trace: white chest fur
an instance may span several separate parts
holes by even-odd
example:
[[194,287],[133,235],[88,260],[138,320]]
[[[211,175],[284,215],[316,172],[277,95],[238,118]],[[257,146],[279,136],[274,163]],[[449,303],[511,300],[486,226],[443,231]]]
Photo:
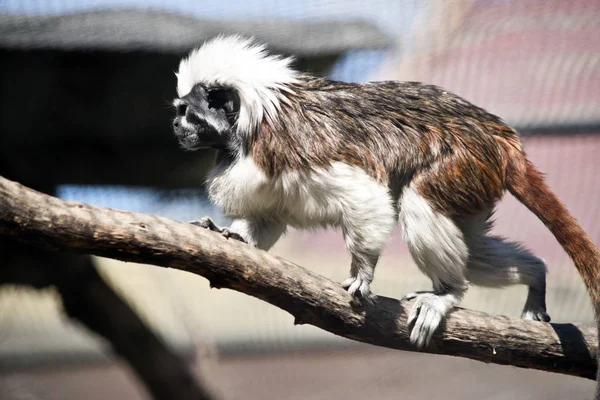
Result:
[[225,214],[234,217],[247,217],[260,214],[273,207],[276,199],[272,198],[273,183],[256,165],[250,157],[244,157],[227,166],[218,165],[208,176],[207,183],[209,198],[214,204],[221,208]]
[[228,216],[245,218],[260,217],[278,218],[293,226],[306,227],[332,225],[336,226],[343,225],[343,218],[352,218],[352,214],[359,213],[367,215],[390,208],[392,200],[387,188],[368,175],[360,168],[339,162],[334,162],[327,168],[318,168],[311,171],[283,173],[279,178],[268,178],[248,156],[237,161],[226,168],[218,167],[210,174],[208,181],[209,199],[222,209]]

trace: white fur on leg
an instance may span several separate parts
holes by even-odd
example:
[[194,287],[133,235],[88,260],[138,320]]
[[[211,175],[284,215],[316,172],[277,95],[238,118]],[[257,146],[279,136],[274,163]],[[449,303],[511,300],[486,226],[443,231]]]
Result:
[[522,319],[526,319],[549,322],[550,318],[546,311],[545,293],[546,289],[546,277],[547,269],[544,261],[534,255],[520,244],[499,237],[487,235],[491,227],[489,219],[491,214],[490,210],[464,219],[459,222],[469,248],[469,258],[467,266],[467,277],[472,284],[490,287],[502,287],[515,284],[523,284],[529,287],[527,299],[522,314]]
[[354,253],[352,255],[351,274],[352,276],[343,282],[342,286],[347,289],[348,293],[359,302],[362,300],[370,304],[374,303],[377,296],[371,293],[370,286],[374,276],[374,270],[378,260],[378,255],[368,256],[362,254]]
[[403,230],[403,235],[411,253],[417,265],[433,282],[434,286],[441,285],[453,288],[466,289],[467,283],[465,276],[467,262],[469,253],[462,231],[451,219],[433,209],[427,201],[412,188],[408,187],[404,191],[400,200],[400,220]]
[[396,223],[395,212],[388,188],[382,185],[359,168],[340,163],[331,165],[336,175],[336,179],[330,182],[336,184],[337,200],[340,204],[341,214],[340,224],[342,228],[347,248],[352,255],[351,277],[341,284],[347,289],[350,295],[360,302],[362,300],[368,303],[373,303],[377,297],[371,293],[370,284],[373,280],[376,264],[383,248],[388,242],[392,229]]
[[231,231],[237,233],[245,239],[248,244],[266,250],[270,249],[277,241],[286,230],[286,225],[280,221],[265,219],[247,220],[249,219],[235,219],[230,226]]
[[403,229],[404,236],[410,251],[417,265],[433,281],[434,293],[413,293],[406,298],[417,298],[409,317],[409,325],[413,324],[410,337],[411,342],[420,347],[427,345],[447,312],[457,305],[467,288],[468,283],[465,277],[465,273],[469,252],[462,233],[458,226],[449,218],[433,209],[426,199],[409,186],[404,190],[400,202],[400,219]]

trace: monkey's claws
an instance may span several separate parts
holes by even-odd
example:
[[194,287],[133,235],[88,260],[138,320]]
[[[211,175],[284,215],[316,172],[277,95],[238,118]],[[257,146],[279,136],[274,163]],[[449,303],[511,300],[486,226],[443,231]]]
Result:
[[377,296],[372,293],[370,289],[370,283],[366,280],[358,276],[356,277],[352,277],[347,279],[342,283],[342,287],[347,290],[357,304],[362,305],[363,300],[368,304],[374,304],[377,298]]
[[230,238],[246,243],[245,239],[240,235],[232,231],[228,228],[222,228],[218,226],[208,217],[204,217],[199,220],[190,221],[191,224],[197,226],[219,233],[224,237],[228,239]]
[[220,232],[224,237],[229,239],[229,238],[240,241],[244,243],[246,243],[245,239],[240,235],[236,233],[231,231],[227,228],[222,228],[221,232]]
[[204,217],[199,220],[194,220],[189,222],[190,224],[214,231],[220,233],[223,229],[219,227],[208,217]]
[[412,299],[417,298],[407,319],[409,330],[412,326],[410,333],[410,342],[420,349],[429,345],[431,339],[441,322],[445,314],[446,307],[443,297],[437,295],[430,292],[417,292],[406,295],[404,299]]
[[529,320],[545,322],[550,322],[551,318],[547,312],[542,310],[536,311],[535,311],[528,310],[523,312],[521,318],[525,320]]

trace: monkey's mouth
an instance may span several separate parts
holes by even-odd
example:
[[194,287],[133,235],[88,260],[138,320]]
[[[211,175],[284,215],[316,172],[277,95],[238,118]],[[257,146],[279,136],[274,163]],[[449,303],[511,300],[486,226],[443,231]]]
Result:
[[179,143],[182,148],[190,151],[197,150],[203,147],[201,142],[199,139],[199,135],[195,132],[186,128],[180,126],[174,128],[174,132],[175,136]]
[[179,118],[173,121],[174,134],[182,148],[189,151],[193,151],[205,148],[224,149],[224,135],[221,134],[204,120],[200,120],[194,123],[190,123]]

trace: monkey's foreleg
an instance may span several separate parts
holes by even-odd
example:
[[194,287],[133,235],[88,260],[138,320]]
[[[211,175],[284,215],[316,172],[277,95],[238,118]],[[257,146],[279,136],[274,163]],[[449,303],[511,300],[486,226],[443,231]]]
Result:
[[372,294],[370,288],[370,284],[373,279],[375,267],[378,259],[378,255],[372,255],[358,254],[352,254],[351,277],[344,281],[341,285],[347,290],[350,295],[356,299],[359,303],[363,300],[368,303],[372,304],[376,299],[376,295]]
[[[346,219],[348,223],[343,228],[346,245],[352,256],[351,269],[350,268],[351,277],[344,281],[342,284],[360,305],[361,300],[371,304],[376,300],[376,296],[371,293],[370,285],[374,277],[374,271],[380,255],[388,240],[395,223],[394,212],[388,200],[375,197],[363,203],[363,208],[370,203],[378,205],[359,213],[351,213]],[[351,207],[352,210],[360,210],[360,207]]]

